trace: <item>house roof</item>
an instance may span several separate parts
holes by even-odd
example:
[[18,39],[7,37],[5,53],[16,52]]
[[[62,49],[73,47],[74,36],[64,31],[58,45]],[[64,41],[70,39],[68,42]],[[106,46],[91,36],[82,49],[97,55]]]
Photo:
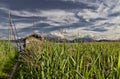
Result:
[[35,33],[32,34],[24,38],[24,40],[25,40],[31,37],[40,38],[42,38],[42,36]]

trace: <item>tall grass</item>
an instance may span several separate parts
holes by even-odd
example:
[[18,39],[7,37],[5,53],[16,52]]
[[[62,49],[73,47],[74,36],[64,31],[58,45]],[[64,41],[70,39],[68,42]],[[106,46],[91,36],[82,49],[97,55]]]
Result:
[[12,67],[14,65],[16,54],[17,56],[17,51],[13,48],[12,44],[8,43],[10,42],[4,41],[0,41],[0,78],[8,78],[10,74]]
[[120,43],[118,42],[114,42],[107,43],[109,42],[104,42],[82,43],[50,43],[50,42],[40,46],[44,47],[43,48],[39,50],[36,46],[38,45],[34,45],[31,49],[27,49],[23,52],[21,62],[21,64],[17,73],[16,79],[120,79],[120,53],[119,55],[120,49]]

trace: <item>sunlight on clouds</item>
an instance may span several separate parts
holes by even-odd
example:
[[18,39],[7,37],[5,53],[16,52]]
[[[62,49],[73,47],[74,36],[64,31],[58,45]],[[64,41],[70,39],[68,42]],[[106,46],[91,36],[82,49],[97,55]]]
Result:
[[[59,26],[63,24],[59,23],[56,23],[52,21],[40,21],[36,23],[39,23],[37,24],[42,23],[49,24],[51,26]],[[49,27],[48,26],[48,28],[49,28]]]
[[119,24],[120,24],[120,16],[116,16],[118,17],[111,17],[108,22],[110,23]]
[[102,2],[96,10],[88,9],[84,9],[78,13],[78,16],[84,17],[83,18],[88,20],[89,19],[103,18],[107,18],[108,14],[108,12],[109,8],[104,5],[103,4]]
[[21,22],[18,23],[15,25],[17,29],[27,28],[31,28],[33,25],[33,23],[21,23],[23,22],[19,23]]
[[96,12],[93,11],[88,9],[84,9],[84,10],[79,12],[78,15],[79,16],[83,17],[85,19],[91,19],[100,18],[107,17],[105,15],[100,13]]
[[[38,25],[35,30],[36,32],[40,32],[38,31],[41,30],[41,27],[43,23],[43,26],[46,26],[42,28],[42,31],[44,29],[45,31],[51,29],[51,28],[53,29],[58,27],[60,28],[60,29],[50,31],[49,33],[54,36],[64,38],[73,39],[78,38],[89,37],[97,39],[119,39],[120,37],[120,0],[60,0],[64,2],[65,1],[72,2],[75,4],[83,3],[89,6],[92,6],[96,8],[90,8],[78,9],[78,8],[73,10],[73,9],[68,10],[66,9],[45,9],[47,10],[41,9],[34,9],[34,11],[28,10],[10,10],[12,15],[12,16],[21,17],[19,18],[13,18],[13,20],[17,23],[15,23],[18,30],[20,29],[29,28],[33,27],[32,19],[32,17],[43,18],[45,19],[37,19],[39,20],[35,21],[35,25]],[[0,5],[0,11],[7,14],[9,13],[9,8],[5,7],[5,5],[1,4]],[[0,28],[4,29],[8,29],[7,24],[9,24],[4,22],[0,24]],[[22,32],[18,33],[22,35],[26,36],[25,35],[30,32],[22,31]],[[61,28],[60,27],[63,27],[67,30],[65,31],[67,32],[61,33]],[[68,28],[71,27],[72,27],[72,29]],[[67,26],[68,26],[66,29],[65,27]],[[26,21],[28,21],[27,22],[23,22]],[[29,21],[26,20],[31,20]],[[86,24],[89,23],[88,25]],[[81,23],[83,24],[80,24]]]
[[[16,23],[15,25],[17,29],[28,28],[32,27],[33,25],[33,23],[26,23],[18,22],[20,23]],[[9,29],[9,23],[3,23],[5,24],[1,24],[0,27],[0,28],[5,29]]]
[[79,20],[76,16],[75,18],[75,14],[72,12],[68,12],[64,10],[50,10],[46,11],[41,11],[41,17],[47,17],[48,22],[49,20],[55,22],[57,22],[65,24],[71,24],[79,22]]

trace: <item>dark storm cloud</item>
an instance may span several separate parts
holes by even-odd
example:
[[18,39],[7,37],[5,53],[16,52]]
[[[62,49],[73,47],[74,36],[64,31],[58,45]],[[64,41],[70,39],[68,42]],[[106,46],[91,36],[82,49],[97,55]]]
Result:
[[42,9],[42,10],[49,9],[76,9],[91,8],[95,8],[95,7],[87,5],[88,4],[82,3],[74,3],[70,1],[66,2],[61,0],[1,0],[1,3],[4,4],[8,5],[10,9],[24,10],[28,9],[26,10]]

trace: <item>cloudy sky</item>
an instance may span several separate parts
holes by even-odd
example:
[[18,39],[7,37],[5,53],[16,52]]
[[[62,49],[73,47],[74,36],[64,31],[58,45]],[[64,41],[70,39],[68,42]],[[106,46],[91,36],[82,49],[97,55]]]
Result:
[[21,38],[22,37],[26,36],[34,32],[39,33],[45,35],[51,35],[57,37],[65,38],[70,39],[79,38],[88,37],[96,39],[120,39],[120,0],[0,0],[0,37],[5,38],[7,37],[8,33],[9,23],[8,18],[8,14],[10,10],[12,17],[12,19],[17,29],[18,34]]

